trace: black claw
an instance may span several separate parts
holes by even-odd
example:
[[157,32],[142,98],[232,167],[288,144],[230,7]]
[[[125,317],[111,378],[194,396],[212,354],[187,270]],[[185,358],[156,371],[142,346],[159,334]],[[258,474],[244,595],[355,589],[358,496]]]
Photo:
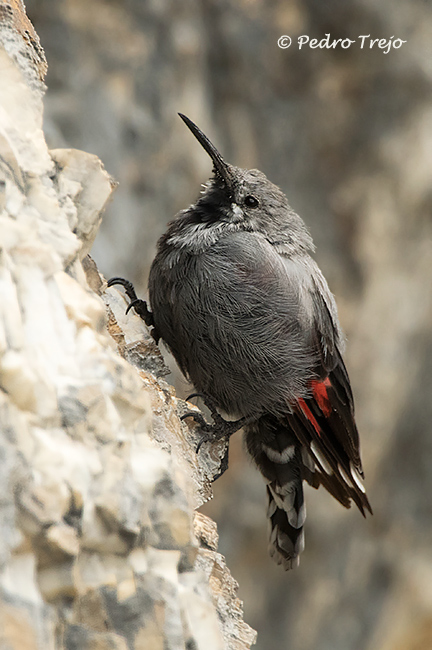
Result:
[[110,287],[116,285],[120,285],[124,287],[125,291],[129,298],[133,301],[137,299],[137,296],[133,284],[129,281],[119,277],[113,277],[107,282],[107,286]]
[[132,307],[139,313],[139,309],[140,305],[143,301],[137,298],[136,299],[129,303],[129,304],[126,310],[126,314],[128,314]]
[[201,447],[206,440],[207,439],[203,438],[198,442],[196,449],[196,454],[198,454],[200,450]]
[[182,421],[189,417],[193,418],[196,423],[200,426],[201,432],[203,435],[196,448],[196,453],[198,454],[201,447],[204,442],[210,442],[215,440],[215,436],[210,434],[214,428],[208,423],[206,421],[204,417],[201,413],[193,411],[188,411],[180,417],[181,422]]
[[195,392],[186,397],[186,401],[190,401],[192,398],[199,397],[204,399],[205,397],[205,395],[203,393]]
[[[113,277],[107,282],[108,287],[116,285],[120,285],[124,287],[126,294],[131,301],[126,310],[126,315],[133,306],[135,311],[144,321],[148,327],[154,327],[154,320],[152,312],[150,312],[145,301],[137,297],[133,284],[129,281],[119,277]],[[155,328],[151,333],[157,344],[160,337]]]
[[188,411],[180,417],[181,422],[182,421],[189,417],[193,418],[197,424],[201,425],[202,429],[210,426],[206,421],[204,417],[201,413],[193,411]]

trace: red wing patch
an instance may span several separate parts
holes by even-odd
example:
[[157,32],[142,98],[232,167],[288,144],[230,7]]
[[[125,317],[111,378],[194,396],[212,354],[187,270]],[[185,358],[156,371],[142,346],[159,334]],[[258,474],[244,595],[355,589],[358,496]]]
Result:
[[313,426],[318,436],[320,436],[321,430],[319,425],[317,421],[313,415],[311,411],[307,405],[304,399],[299,399],[298,402],[303,413],[303,414],[309,421]]
[[331,383],[329,378],[327,377],[324,381],[312,380],[311,384],[313,396],[317,404],[321,410],[325,417],[329,417],[332,411],[332,407],[330,401],[327,390],[328,387],[331,387]]
[[315,472],[306,467],[302,475],[314,488],[320,483],[337,499],[348,508],[352,499],[364,515],[366,510],[372,511],[361,481],[363,474],[360,461],[358,435],[354,417],[354,409],[347,375],[342,361],[324,380],[315,379],[310,382],[310,396],[298,399],[292,414],[287,417],[288,423],[315,462],[316,468]]

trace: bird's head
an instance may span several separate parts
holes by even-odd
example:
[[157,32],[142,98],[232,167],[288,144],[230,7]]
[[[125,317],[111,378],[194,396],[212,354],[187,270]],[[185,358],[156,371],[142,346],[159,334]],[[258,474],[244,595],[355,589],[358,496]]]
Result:
[[194,232],[211,241],[211,234],[242,230],[262,233],[271,243],[283,241],[306,250],[312,248],[312,240],[301,219],[289,206],[287,198],[280,188],[269,181],[265,174],[256,169],[247,170],[232,165],[225,161],[217,149],[196,124],[183,114],[179,115],[208,154],[213,162],[213,176],[204,186],[204,190],[195,204],[180,214],[187,224],[194,227]]

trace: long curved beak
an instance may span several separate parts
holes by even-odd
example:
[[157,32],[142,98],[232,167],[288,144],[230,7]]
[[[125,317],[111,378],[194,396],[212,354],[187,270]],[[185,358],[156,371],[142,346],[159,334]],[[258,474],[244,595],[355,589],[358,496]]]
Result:
[[199,127],[186,116],[184,114],[178,113],[180,117],[212,159],[215,171],[225,183],[228,189],[232,190],[232,176],[229,164],[225,162],[219,152],[207,137],[199,128]]

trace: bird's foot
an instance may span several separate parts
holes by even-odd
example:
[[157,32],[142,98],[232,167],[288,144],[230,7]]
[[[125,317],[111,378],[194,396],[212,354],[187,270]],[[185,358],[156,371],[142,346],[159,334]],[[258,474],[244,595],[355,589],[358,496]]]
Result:
[[211,415],[213,420],[213,424],[208,423],[200,412],[193,411],[189,411],[182,415],[180,419],[183,420],[189,417],[193,418],[196,423],[199,424],[201,437],[196,449],[196,453],[198,453],[205,442],[213,443],[224,439],[228,441],[231,436],[243,426],[249,422],[250,418],[244,417],[234,421],[227,421],[215,410],[211,410]]
[[138,315],[144,321],[148,327],[152,327],[151,333],[154,339],[157,343],[160,338],[154,326],[154,320],[152,312],[148,309],[146,301],[143,300],[137,297],[133,284],[129,281],[119,277],[112,277],[107,284],[109,288],[115,285],[120,285],[124,287],[126,294],[131,301],[126,310],[126,315],[132,307]]

